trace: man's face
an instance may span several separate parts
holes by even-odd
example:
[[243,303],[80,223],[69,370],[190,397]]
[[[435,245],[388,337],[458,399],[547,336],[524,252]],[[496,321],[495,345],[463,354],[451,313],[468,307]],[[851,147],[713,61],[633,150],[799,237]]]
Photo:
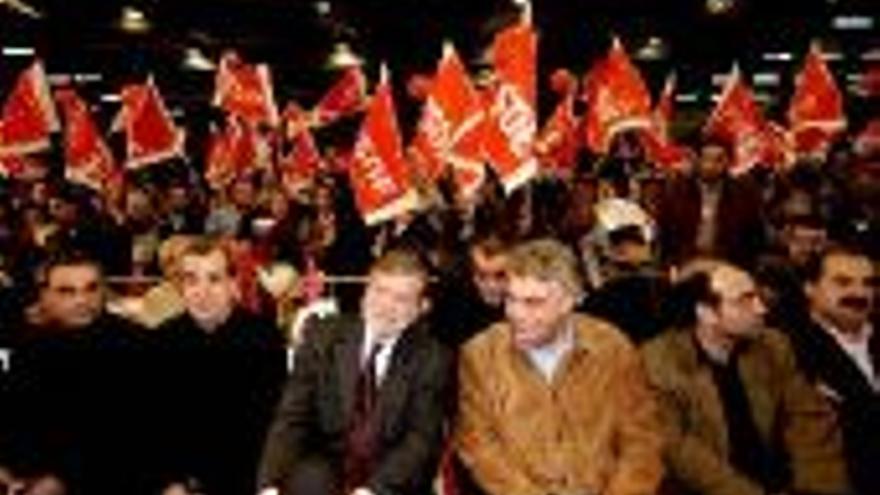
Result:
[[723,175],[728,166],[729,158],[725,148],[717,144],[707,144],[702,147],[700,151],[699,164],[698,170],[701,178],[706,181],[714,181],[720,179]]
[[841,253],[828,255],[825,259],[819,279],[814,283],[807,283],[805,289],[810,305],[811,311],[819,316],[828,320],[842,331],[853,332],[860,330],[868,320],[874,299],[874,287],[875,279],[874,268],[870,260],[864,256]]
[[207,329],[213,329],[225,322],[236,305],[238,293],[235,279],[230,272],[226,255],[219,249],[203,255],[189,254],[182,257],[180,267],[181,293],[188,313],[198,324]]
[[47,321],[65,328],[75,329],[87,326],[94,322],[101,313],[104,301],[101,275],[98,268],[90,264],[57,265],[48,272],[46,283],[40,294],[40,308]]
[[427,308],[427,303],[424,297],[425,281],[422,275],[379,271],[375,271],[370,274],[361,304],[363,318],[372,331],[380,338],[391,338],[401,333],[414,322]]
[[716,306],[710,309],[709,322],[716,326],[721,336],[727,339],[734,341],[752,337],[758,333],[763,326],[763,320],[766,309],[755,284],[751,277],[743,271],[729,267],[721,267],[713,273],[711,281],[714,292],[720,297]]
[[506,256],[502,253],[494,254],[488,254],[483,250],[478,247],[472,251],[473,273],[473,279],[483,302],[491,306],[500,308],[503,304],[507,286],[507,278],[505,269],[506,261]]
[[534,277],[513,275],[509,278],[505,308],[507,320],[511,324],[514,343],[520,349],[537,348],[551,343],[563,328],[575,305],[575,297],[560,282],[540,280]]
[[243,208],[247,208],[252,207],[256,199],[256,190],[253,184],[248,180],[239,180],[233,184],[231,199],[236,206]]
[[792,225],[785,228],[784,235],[784,240],[787,252],[790,260],[799,266],[803,266],[814,254],[823,250],[827,244],[827,233],[825,229],[801,225]]

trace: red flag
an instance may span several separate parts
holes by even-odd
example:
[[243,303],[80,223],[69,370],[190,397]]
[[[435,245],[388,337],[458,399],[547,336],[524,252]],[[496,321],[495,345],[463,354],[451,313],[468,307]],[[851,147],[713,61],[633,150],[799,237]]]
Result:
[[506,191],[510,192],[529,181],[539,170],[533,151],[534,139],[537,131],[536,108],[536,63],[537,37],[530,23],[522,21],[497,34],[492,44],[492,59],[498,86],[493,88],[491,103],[487,110],[487,119],[483,130],[484,147],[488,160],[498,175]]
[[50,94],[42,63],[38,59],[20,75],[11,93],[4,104],[0,124],[0,156],[19,155],[46,150],[50,145],[50,134],[60,129],[55,109]]
[[298,105],[291,103],[285,111],[286,134],[291,144],[291,150],[279,160],[279,171],[283,181],[291,190],[296,190],[310,183],[320,170],[326,169],[325,165],[307,123],[307,115]]
[[880,151],[880,117],[869,121],[861,132],[857,136],[854,143],[854,148],[857,153],[861,155],[867,156]]
[[8,155],[6,156],[0,156],[0,177],[11,178],[17,177],[29,167],[27,156],[17,155]]
[[222,108],[230,114],[238,117],[252,125],[257,125],[263,123],[273,126],[278,124],[278,112],[273,93],[270,69],[266,64],[250,65],[241,60],[235,52],[227,51],[221,58],[215,81],[215,92],[213,100],[214,105]]
[[370,103],[355,146],[353,159],[349,166],[349,172],[358,207],[367,225],[374,225],[388,220],[417,206],[418,198],[409,174],[408,166],[405,160],[396,119],[394,103],[386,69],[383,65],[381,81]]
[[453,170],[482,168],[482,155],[480,133],[480,126],[483,116],[479,96],[454,48],[450,43],[446,43],[435,77],[429,86],[429,90],[411,148],[412,155],[423,177],[431,181],[436,181],[443,173],[447,164],[452,164]]
[[767,134],[766,123],[750,89],[743,80],[738,67],[734,67],[728,79],[714,110],[708,119],[703,130],[706,135],[714,136],[732,143],[734,147],[733,165],[730,172],[735,175],[746,172],[761,161]]
[[535,151],[541,158],[546,167],[557,172],[571,171],[576,165],[577,155],[580,146],[579,121],[574,112],[575,92],[570,92],[564,96],[545,125],[536,142]]
[[656,166],[666,169],[677,169],[683,167],[689,159],[688,150],[673,141],[669,132],[669,126],[674,110],[674,102],[676,82],[675,74],[670,74],[667,78],[660,96],[652,114],[652,128],[640,134],[648,160]]
[[588,105],[585,121],[586,144],[594,153],[606,153],[613,137],[619,132],[636,129],[650,129],[652,125],[651,99],[650,94],[637,67],[633,65],[619,39],[614,38],[611,48],[605,58],[594,64],[587,76],[585,84],[585,95]]
[[222,190],[231,183],[236,176],[236,163],[234,153],[234,146],[235,138],[229,128],[222,130],[213,129],[208,140],[208,148],[206,156],[205,179],[209,186],[216,190]]
[[345,116],[361,110],[365,106],[366,94],[366,80],[359,67],[348,67],[339,79],[321,99],[312,111],[315,125],[322,126],[327,125]]
[[127,162],[126,167],[130,169],[137,169],[182,155],[184,139],[184,131],[176,127],[153,81],[150,77],[145,84],[125,86],[122,91],[122,107],[113,125],[113,130],[123,129],[126,135]]
[[764,147],[761,159],[761,163],[774,168],[784,169],[789,167],[796,161],[795,147],[791,133],[782,125],[776,122],[771,121],[767,123],[764,133]]
[[65,174],[68,180],[79,183],[98,191],[105,190],[116,167],[111,151],[101,135],[91,116],[86,102],[79,97],[73,89],[65,89],[56,92],[56,98],[64,114],[65,122],[64,141],[65,161],[66,165]]
[[827,148],[834,136],[846,129],[846,118],[843,107],[843,98],[831,72],[822,57],[818,45],[814,43],[811,46],[802,69],[795,79],[795,89],[788,111],[789,125],[793,133],[798,152],[807,153],[822,151]]

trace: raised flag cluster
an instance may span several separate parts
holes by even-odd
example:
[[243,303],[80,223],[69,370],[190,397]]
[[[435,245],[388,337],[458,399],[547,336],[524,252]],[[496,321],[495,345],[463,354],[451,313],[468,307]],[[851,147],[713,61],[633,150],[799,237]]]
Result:
[[[249,63],[230,50],[220,58],[212,103],[226,114],[224,124],[212,130],[206,149],[205,179],[215,189],[255,170],[270,168],[290,192],[305,188],[323,171],[340,168],[337,161],[322,158],[313,131],[360,113],[366,113],[352,150],[340,151],[351,156],[344,161],[362,215],[369,224],[380,223],[420,206],[420,194],[448,177],[463,197],[474,194],[484,182],[488,165],[509,193],[541,173],[569,174],[575,167],[582,147],[598,154],[607,153],[616,134],[635,131],[642,141],[649,161],[660,167],[678,167],[689,160],[688,150],[675,142],[669,129],[675,102],[675,76],[669,76],[654,106],[648,87],[620,41],[614,38],[606,55],[594,63],[581,81],[562,69],[554,73],[550,82],[558,96],[555,109],[539,131],[537,112],[537,37],[528,15],[496,34],[489,53],[494,75],[487,86],[477,89],[451,42],[445,44],[434,75],[420,78],[418,94],[424,101],[412,141],[403,146],[387,70],[368,99],[366,78],[358,67],[346,68],[310,110],[290,101],[281,114],[277,109],[269,66]],[[703,128],[704,134],[729,141],[735,151],[731,173],[742,174],[758,164],[784,166],[792,163],[796,155],[822,153],[846,126],[842,95],[817,46],[812,45],[796,78],[785,126],[766,119],[743,75],[735,66]],[[67,179],[101,191],[121,175],[110,149],[90,113],[88,104],[70,87],[59,88],[52,97],[42,64],[37,60],[21,74],[4,102],[0,116],[0,175],[15,175],[27,167],[28,155],[50,149],[52,134],[61,130],[55,107],[57,102],[64,120],[63,143]],[[184,131],[176,125],[151,77],[143,83],[126,86],[120,93],[122,105],[110,131],[125,133],[125,169],[135,170],[184,156]],[[575,113],[579,98],[587,105],[583,116]]]

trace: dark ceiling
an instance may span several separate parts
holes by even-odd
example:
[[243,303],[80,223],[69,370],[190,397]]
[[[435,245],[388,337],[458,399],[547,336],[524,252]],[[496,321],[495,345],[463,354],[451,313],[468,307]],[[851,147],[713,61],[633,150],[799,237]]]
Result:
[[[268,62],[272,67],[279,102],[293,98],[309,106],[335,75],[323,65],[335,41],[347,41],[366,58],[368,74],[374,74],[380,60],[387,60],[399,80],[412,73],[429,71],[436,61],[443,38],[452,39],[473,69],[477,69],[481,54],[494,32],[516,15],[512,0],[328,0],[329,11],[323,13],[313,0],[132,0],[128,3],[93,0],[32,0],[27,2],[44,15],[39,20],[23,16],[0,4],[0,29],[4,45],[33,45],[52,73],[100,73],[103,80],[83,85],[84,93],[95,95],[116,89],[122,82],[141,79],[147,73],[154,74],[169,102],[186,110],[208,103],[214,75],[181,70],[181,61],[185,48],[197,47],[214,60],[224,48],[236,48],[247,60]],[[776,69],[787,82],[811,38],[822,38],[830,46],[844,52],[844,59],[834,67],[842,79],[844,73],[865,68],[860,56],[870,48],[880,48],[880,0],[810,0],[775,2],[768,0],[717,0],[734,2],[732,10],[718,16],[707,13],[706,0],[534,0],[534,19],[540,33],[540,66],[543,76],[562,65],[581,73],[607,46],[612,33],[619,34],[632,52],[654,35],[668,42],[668,56],[658,61],[638,61],[655,92],[668,70],[676,67],[683,90],[710,91],[710,74],[728,70],[735,59],[748,72]],[[131,5],[143,11],[153,27],[139,35],[120,31],[118,21],[123,5]],[[832,31],[831,17],[840,14],[873,15],[874,27],[859,31]],[[0,83],[4,89],[28,58],[0,58]],[[762,60],[761,54],[770,51],[794,51],[794,60],[781,66]]]

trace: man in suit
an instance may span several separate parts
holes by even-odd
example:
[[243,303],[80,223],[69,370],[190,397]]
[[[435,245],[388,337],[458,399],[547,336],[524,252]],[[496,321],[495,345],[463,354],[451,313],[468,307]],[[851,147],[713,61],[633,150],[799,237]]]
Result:
[[662,493],[699,495],[832,494],[849,493],[842,453],[840,433],[830,406],[810,386],[798,369],[788,342],[782,334],[763,326],[764,307],[752,278],[744,271],[721,261],[699,260],[685,266],[673,292],[681,310],[677,326],[647,343],[643,350],[650,380],[660,402],[661,420],[666,442],[665,451],[669,473]]
[[875,300],[876,269],[871,259],[861,251],[843,247],[832,247],[816,256],[806,265],[804,290],[808,304],[809,321],[792,321],[789,329],[802,367],[808,376],[823,394],[831,400],[838,412],[845,439],[846,455],[855,487],[860,494],[880,493],[880,475],[877,470],[880,453],[880,378],[880,337],[877,320],[870,317]]
[[661,253],[666,262],[678,264],[696,255],[702,255],[719,257],[743,266],[750,266],[765,247],[764,221],[760,188],[750,176],[732,177],[729,172],[732,153],[730,145],[724,141],[715,139],[704,142],[700,148],[699,161],[694,174],[673,179],[668,183],[661,202],[658,221]]
[[443,445],[444,419],[450,391],[451,358],[446,348],[433,340],[425,326],[427,272],[415,254],[393,249],[377,260],[370,270],[359,317],[326,320],[308,329],[296,356],[294,370],[269,433],[259,474],[260,493],[279,493],[301,495],[352,495],[416,494],[429,492]]

